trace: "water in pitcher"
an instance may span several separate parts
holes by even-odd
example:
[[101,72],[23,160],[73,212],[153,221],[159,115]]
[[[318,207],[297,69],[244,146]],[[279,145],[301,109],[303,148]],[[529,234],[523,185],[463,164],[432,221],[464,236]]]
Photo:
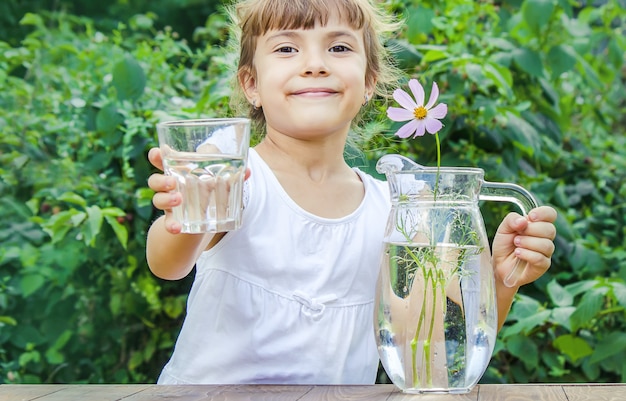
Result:
[[225,155],[203,154],[188,152],[177,152],[175,157],[165,156],[164,161],[164,167],[167,172],[176,178],[178,191],[182,194],[184,201],[182,205],[173,208],[173,217],[184,224],[182,231],[187,233],[218,232],[234,230],[239,227],[241,219],[241,208],[239,202],[243,187],[243,181],[245,166],[243,158]]
[[[475,315],[495,313],[495,305],[485,290],[481,277],[491,273],[491,269],[485,267],[485,262],[489,263],[489,252],[482,247],[453,244],[434,245],[405,243],[387,243],[377,296],[375,326],[381,360],[390,379],[406,392],[436,392],[461,393],[468,392],[479,380],[489,362],[496,338],[495,319],[486,319]],[[484,322],[493,322],[494,326],[487,326]]]

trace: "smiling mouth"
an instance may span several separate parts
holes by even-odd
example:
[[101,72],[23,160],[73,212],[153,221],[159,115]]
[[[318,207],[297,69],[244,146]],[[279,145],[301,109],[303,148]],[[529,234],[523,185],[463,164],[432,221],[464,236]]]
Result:
[[296,96],[311,97],[323,97],[337,94],[338,92],[334,90],[326,88],[308,88],[310,89],[305,89],[293,92],[292,95]]

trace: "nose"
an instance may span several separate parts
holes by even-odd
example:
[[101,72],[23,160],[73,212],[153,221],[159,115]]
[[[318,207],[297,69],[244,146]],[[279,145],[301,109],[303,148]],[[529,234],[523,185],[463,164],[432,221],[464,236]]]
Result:
[[303,71],[303,75],[316,77],[317,76],[325,76],[329,74],[329,70],[325,61],[325,56],[323,51],[312,51],[307,54],[304,65]]

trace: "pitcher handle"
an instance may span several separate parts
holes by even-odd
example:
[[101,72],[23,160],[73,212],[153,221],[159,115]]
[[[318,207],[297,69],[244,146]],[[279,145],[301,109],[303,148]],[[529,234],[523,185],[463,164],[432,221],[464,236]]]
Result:
[[[484,181],[480,191],[479,200],[492,201],[503,201],[512,203],[518,206],[521,211],[523,216],[527,216],[527,213],[532,209],[538,206],[537,202],[531,193],[519,185],[508,183],[497,183]],[[509,274],[505,277],[503,282],[506,287],[514,287],[521,276],[526,266],[520,259],[517,259],[513,268]]]

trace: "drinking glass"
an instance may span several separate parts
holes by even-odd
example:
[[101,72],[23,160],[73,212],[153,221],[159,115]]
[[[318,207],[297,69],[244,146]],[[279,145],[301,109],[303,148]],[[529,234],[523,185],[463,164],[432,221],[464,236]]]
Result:
[[157,130],[165,174],[176,177],[176,188],[183,196],[182,204],[173,208],[173,217],[182,224],[182,233],[200,233],[229,231],[238,229],[241,224],[243,186],[248,154],[250,133],[250,120],[245,118],[212,118],[210,119],[193,119],[161,122],[157,124]]

